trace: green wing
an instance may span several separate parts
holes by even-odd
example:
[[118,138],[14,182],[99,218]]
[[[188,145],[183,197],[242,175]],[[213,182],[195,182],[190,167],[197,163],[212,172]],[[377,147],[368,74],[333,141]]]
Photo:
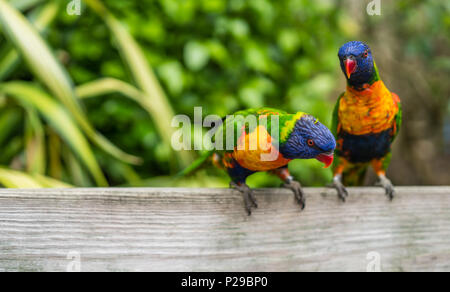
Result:
[[[402,108],[400,100],[396,94],[392,93],[393,98],[394,100],[397,104],[399,110],[398,111],[395,117],[395,131],[392,136],[391,139],[391,144],[397,136],[400,130],[402,122]],[[382,158],[382,168],[386,171],[390,163],[392,154],[390,150],[389,152],[386,156]]]
[[[339,119],[338,114],[340,101],[344,93],[342,93],[338,98],[333,111],[332,118],[332,122],[331,131],[337,140],[337,135],[338,135],[337,131],[339,123]],[[331,168],[333,171],[339,166],[340,162],[339,155],[335,155],[335,158],[333,162],[332,168]],[[339,147],[339,146],[340,145],[336,146]]]
[[331,131],[336,138],[338,133],[337,132],[339,121],[339,119],[338,114],[340,101],[344,93],[342,93],[338,98],[334,108],[332,118],[332,122]]
[[277,109],[266,107],[263,108],[252,109],[248,109],[235,112],[233,115],[241,115],[245,117],[249,116],[250,115],[254,115],[256,116],[268,114],[270,115],[274,114],[281,115],[287,114],[287,112]]
[[397,103],[399,110],[396,115],[395,117],[396,129],[396,130],[392,138],[392,141],[396,138],[400,130],[402,123],[402,106],[400,100],[398,99]]

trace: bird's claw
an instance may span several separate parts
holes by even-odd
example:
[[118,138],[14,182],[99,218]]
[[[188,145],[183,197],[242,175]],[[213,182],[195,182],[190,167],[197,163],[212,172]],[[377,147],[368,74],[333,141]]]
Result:
[[250,216],[252,212],[252,207],[257,208],[259,208],[258,207],[255,196],[254,196],[253,192],[248,185],[244,184],[238,184],[234,182],[230,182],[230,187],[237,190],[243,194],[245,207],[248,215]]
[[345,202],[347,197],[348,197],[348,192],[344,185],[343,185],[341,181],[335,179],[331,185],[332,188],[335,188],[338,194],[338,197],[343,201],[341,202]]
[[305,207],[305,195],[302,188],[300,183],[299,182],[294,180],[290,180],[282,185],[284,187],[289,189],[293,191],[298,204],[300,205],[302,211]]
[[386,177],[385,176],[381,176],[380,175],[379,180],[376,184],[378,186],[380,186],[384,188],[385,190],[386,196],[392,201],[395,195],[395,192],[394,187],[390,180]]

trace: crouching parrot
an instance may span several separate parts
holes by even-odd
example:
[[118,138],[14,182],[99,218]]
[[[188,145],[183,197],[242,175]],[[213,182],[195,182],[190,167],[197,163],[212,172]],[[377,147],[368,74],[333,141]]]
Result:
[[394,189],[391,181],[387,178],[385,173],[391,158],[391,146],[400,129],[402,113],[400,100],[398,96],[387,89],[380,77],[370,49],[365,43],[357,41],[345,43],[339,50],[338,55],[341,68],[347,80],[347,89],[338,99],[333,114],[332,130],[337,142],[336,157],[333,167],[333,185],[336,189],[340,198],[344,201],[348,193],[344,186],[362,185],[367,168],[371,165],[378,177],[378,184],[384,188],[387,196],[392,200],[394,196]]
[[[252,191],[246,183],[247,177],[256,172],[267,171],[277,176],[284,182],[283,186],[292,190],[302,210],[305,206],[304,194],[299,182],[295,181],[288,171],[288,163],[294,159],[309,159],[314,158],[324,163],[327,168],[333,161],[333,154],[336,143],[331,131],[312,116],[302,112],[290,114],[280,110],[269,108],[251,109],[240,111],[226,117],[216,131],[214,137],[215,149],[207,152],[190,166],[179,174],[183,176],[192,172],[210,158],[214,165],[227,171],[231,181],[230,186],[243,194],[246,211],[250,215],[253,207],[258,207]],[[252,116],[257,123],[250,123]],[[218,137],[222,140],[219,148]]]

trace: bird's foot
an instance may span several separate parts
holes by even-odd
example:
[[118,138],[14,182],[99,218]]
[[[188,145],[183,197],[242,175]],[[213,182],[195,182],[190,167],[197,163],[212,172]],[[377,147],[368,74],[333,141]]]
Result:
[[333,177],[333,182],[331,185],[331,187],[335,188],[338,194],[338,197],[344,202],[345,202],[347,197],[348,197],[348,192],[344,185],[342,183],[339,177],[335,177],[334,179]]
[[395,195],[395,192],[394,187],[390,180],[385,176],[383,175],[379,175],[379,181],[375,184],[378,186],[380,186],[384,188],[385,190],[386,196],[392,201]]
[[250,216],[252,212],[252,207],[256,208],[258,207],[255,196],[254,196],[253,192],[248,185],[244,184],[239,184],[234,182],[230,182],[230,187],[237,190],[243,194],[245,207],[248,215]]
[[291,180],[287,180],[283,185],[283,187],[287,188],[293,191],[298,204],[300,205],[302,211],[305,207],[305,195],[302,188],[300,183],[297,181],[290,179]]

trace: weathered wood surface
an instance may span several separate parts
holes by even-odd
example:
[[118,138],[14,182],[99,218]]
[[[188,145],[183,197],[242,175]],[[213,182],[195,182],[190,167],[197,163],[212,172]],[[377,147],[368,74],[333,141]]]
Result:
[[174,189],[152,188],[122,189],[84,189],[0,190],[0,271],[65,271],[71,260],[66,257],[71,252],[80,253],[81,271],[366,271],[369,261],[366,256],[371,252],[379,253],[382,271],[450,271],[450,187],[397,187],[397,197],[390,203],[379,188],[351,188],[347,204],[339,202],[333,190],[322,188],[307,188],[307,207],[301,213],[290,191],[282,189],[269,189],[257,190],[258,208],[250,217],[245,214],[241,195],[229,189]]

